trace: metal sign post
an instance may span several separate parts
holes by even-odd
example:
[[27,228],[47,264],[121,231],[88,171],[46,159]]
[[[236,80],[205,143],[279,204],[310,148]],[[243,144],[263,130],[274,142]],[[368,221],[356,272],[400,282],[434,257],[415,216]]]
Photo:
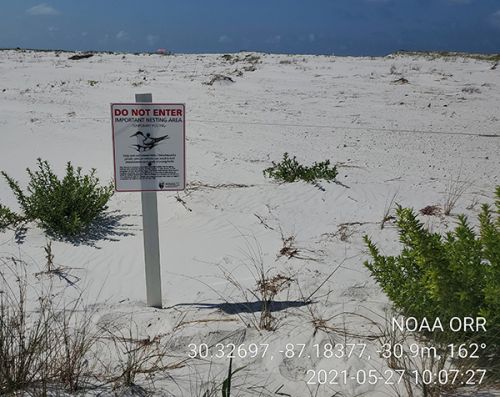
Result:
[[117,192],[141,192],[143,220],[143,227],[147,306],[162,308],[160,256],[157,199],[156,191],[179,191],[185,189],[185,105],[177,103],[152,103],[152,94],[135,94],[135,103],[111,103],[115,184]]
[[[143,219],[143,232],[144,246],[145,266],[147,305],[153,307],[162,308],[161,276],[160,263],[159,237],[157,199],[156,191],[142,191],[141,195]],[[135,94],[135,101],[152,103],[152,94]]]

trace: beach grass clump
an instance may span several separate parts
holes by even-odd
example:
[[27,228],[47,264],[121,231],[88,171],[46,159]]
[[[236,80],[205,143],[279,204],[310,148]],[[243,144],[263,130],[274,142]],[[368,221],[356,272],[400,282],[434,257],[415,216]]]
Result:
[[298,180],[302,180],[306,182],[314,182],[317,180],[322,179],[328,181],[334,180],[338,173],[336,166],[330,166],[330,161],[326,160],[322,162],[316,162],[310,167],[302,165],[296,159],[296,155],[291,158],[285,151],[282,161],[277,163],[272,162],[273,165],[263,171],[264,175],[280,182],[286,182],[290,183]]
[[49,395],[48,389],[55,387],[73,392],[81,389],[87,382],[93,365],[88,362],[97,343],[97,336],[91,328],[94,312],[87,309],[81,295],[70,301],[63,301],[65,290],[60,290],[53,272],[36,273],[36,277],[44,282],[39,284],[33,282],[27,270],[31,264],[19,259],[0,257],[0,395]]
[[13,192],[23,212],[23,217],[31,221],[36,221],[50,235],[58,237],[73,237],[84,233],[88,228],[107,208],[107,204],[114,191],[112,184],[101,186],[98,179],[95,175],[95,168],[88,174],[83,174],[80,166],[76,168],[68,161],[65,176],[60,180],[52,170],[48,162],[38,159],[38,169],[34,171],[27,169],[30,179],[25,193],[17,181],[2,171],[2,173]]
[[[458,215],[458,223],[454,230],[443,235],[427,230],[411,209],[398,207],[396,211],[396,222],[399,232],[402,251],[398,256],[384,256],[368,237],[364,236],[372,261],[366,261],[365,265],[397,308],[407,317],[414,317],[420,321],[426,319],[432,324],[437,317],[442,324],[449,324],[451,318],[484,317],[487,323],[486,332],[446,332],[435,333],[430,337],[438,337],[445,343],[461,343],[472,340],[478,343],[485,343],[487,347],[484,352],[484,358],[498,356],[500,350],[500,185],[496,190],[496,201],[495,208],[484,204],[479,215],[479,233],[475,231],[464,215]],[[491,373],[498,377],[500,373],[500,365]]]

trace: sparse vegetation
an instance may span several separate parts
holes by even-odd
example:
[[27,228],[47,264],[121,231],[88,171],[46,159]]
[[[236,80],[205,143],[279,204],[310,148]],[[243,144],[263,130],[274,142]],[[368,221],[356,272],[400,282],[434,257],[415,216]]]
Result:
[[471,86],[467,86],[469,87],[464,87],[462,90],[463,93],[472,94],[480,94],[481,92],[481,90],[479,88]]
[[469,53],[461,52],[439,51],[397,51],[394,55],[411,56],[418,56],[427,57],[431,59],[437,59],[441,58],[448,59],[465,58],[478,60],[489,61],[500,61],[500,54],[485,54]]
[[[174,357],[168,354],[167,344],[160,336],[139,338],[137,328],[120,326],[111,321],[102,326],[96,325],[96,309],[84,303],[84,293],[64,278],[53,277],[59,274],[53,271],[44,271],[31,274],[27,271],[33,264],[18,259],[1,257],[0,262],[0,395],[34,395],[47,396],[49,390],[64,391],[71,393],[85,393],[86,389],[113,384],[117,386],[131,386],[139,376],[169,371],[183,366],[187,357]],[[49,244],[46,248],[47,258],[46,269],[54,269],[53,255]],[[77,295],[69,293],[68,288]]]
[[257,63],[261,62],[261,58],[259,55],[250,53],[243,56],[242,54],[238,55],[234,54],[225,54],[221,56],[222,59],[232,64],[239,62],[247,62],[253,65],[257,64]]
[[[244,302],[239,303],[242,309],[242,313],[246,312],[250,314],[249,323],[259,330],[275,331],[279,325],[279,321],[272,313],[275,308],[275,300],[278,294],[288,288],[292,282],[292,278],[283,275],[278,273],[273,276],[262,268],[258,269],[259,273],[255,275],[256,279],[256,285],[255,290],[246,289],[238,280],[234,275],[224,270],[224,276],[228,282],[241,292]],[[256,303],[252,303],[255,298]],[[255,310],[253,308],[257,309],[256,304],[259,310]]]
[[[252,289],[245,287],[240,281],[240,277],[235,276],[233,273],[222,267],[223,275],[229,284],[233,286],[240,296],[236,298],[241,309],[238,310],[240,319],[247,325],[253,325],[256,329],[261,330],[273,331],[277,329],[280,321],[272,314],[276,307],[276,297],[282,292],[289,289],[294,280],[290,277],[278,272],[272,268],[266,268],[264,262],[260,246],[255,239],[253,242],[246,241],[247,245],[246,260],[243,264],[249,271],[255,283],[255,287]],[[228,304],[232,304],[234,298],[230,298],[219,294]],[[242,316],[242,313],[248,313],[250,316]]]
[[159,346],[159,338],[153,339],[142,339],[135,337],[138,333],[138,328],[136,324],[134,333],[132,324],[124,330],[112,325],[107,329],[102,329],[102,334],[107,335],[107,338],[112,341],[111,351],[110,354],[116,353],[116,365],[110,368],[111,378],[115,386],[134,386],[138,375],[156,372],[162,368],[162,356]]
[[[232,65],[239,63],[238,68],[229,73],[239,77],[243,76],[243,72],[252,72],[257,70],[256,64],[261,63],[261,58],[259,55],[250,53],[245,55],[241,54],[225,54],[221,56],[221,59],[228,63]],[[216,82],[225,82],[227,83],[234,82],[234,80],[228,76],[220,74],[216,74],[208,81],[202,84],[208,85],[212,85]]]
[[285,151],[282,161],[278,163],[272,162],[273,166],[268,168],[263,171],[264,175],[281,182],[286,182],[290,183],[298,180],[302,180],[306,182],[314,182],[319,179],[330,181],[334,180],[338,173],[336,166],[331,167],[329,159],[319,163],[315,162],[311,167],[304,166],[297,161],[295,155],[292,159]]
[[212,76],[212,78],[208,81],[201,84],[213,86],[212,85],[215,83],[218,82],[230,83],[234,83],[234,81],[231,77],[219,74],[215,74],[217,75]]
[[83,308],[81,295],[68,304],[61,304],[61,293],[56,291],[51,278],[47,278],[48,284],[42,287],[35,287],[30,284],[25,262],[12,258],[0,258],[0,395],[11,394],[17,391],[35,388],[44,395],[49,384],[57,382],[70,391],[75,391],[81,387],[91,368],[87,364],[88,353],[96,340],[89,327],[92,314]]
[[38,170],[32,171],[27,169],[30,179],[26,193],[20,188],[19,183],[2,171],[2,173],[17,199],[19,204],[23,211],[23,216],[28,220],[37,221],[48,234],[60,237],[71,237],[84,233],[86,230],[107,207],[108,202],[113,193],[113,185],[100,186],[99,181],[95,174],[95,169],[91,170],[90,174],[84,175],[80,167],[76,168],[68,161],[66,168],[66,174],[62,180],[58,178],[51,168],[48,162],[38,159]]

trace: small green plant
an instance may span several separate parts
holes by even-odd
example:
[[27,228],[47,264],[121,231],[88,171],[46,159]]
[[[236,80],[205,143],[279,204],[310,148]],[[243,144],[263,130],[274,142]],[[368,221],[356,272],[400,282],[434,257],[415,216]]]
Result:
[[[399,256],[384,256],[366,235],[364,238],[373,260],[364,263],[385,292],[402,314],[417,318],[420,322],[424,317],[432,324],[437,317],[444,324],[448,324],[452,317],[484,317],[488,324],[486,332],[473,334],[465,332],[448,332],[440,333],[439,338],[446,342],[462,342],[472,339],[487,343],[488,348],[484,355],[498,355],[500,349],[500,185],[496,190],[496,210],[485,204],[479,216],[479,235],[469,224],[465,215],[459,215],[457,228],[443,236],[427,230],[411,209],[398,207],[396,211],[396,222],[403,248]],[[499,376],[499,366],[492,372]],[[438,337],[435,333],[432,338]]]
[[222,388],[222,397],[230,397],[231,395],[231,382],[233,373],[232,370],[232,357],[231,357],[229,362],[228,377],[223,381]]
[[75,168],[69,161],[66,166],[66,174],[62,180],[55,175],[48,162],[38,159],[38,170],[32,171],[27,169],[30,179],[26,193],[20,188],[19,183],[2,171],[2,173],[17,199],[26,219],[37,221],[44,230],[49,234],[61,237],[73,237],[83,233],[107,207],[107,203],[113,193],[113,185],[101,186],[93,168],[89,175],[83,175],[81,167]]
[[0,204],[0,231],[4,231],[6,228],[11,227],[15,227],[18,223],[22,221],[22,217],[9,209],[9,208]]
[[232,363],[233,359],[231,356],[229,363],[228,373],[227,378],[223,381],[222,386],[222,397],[231,397],[231,384],[233,376],[238,372],[244,369],[246,366],[238,368],[237,369],[233,371],[232,368]]
[[323,179],[327,181],[334,180],[338,173],[336,166],[330,167],[330,161],[328,160],[319,163],[315,162],[311,167],[304,166],[297,161],[295,155],[292,159],[285,151],[282,161],[278,163],[272,162],[273,166],[268,168],[263,171],[264,175],[282,182],[294,182],[297,180],[302,180],[308,182],[314,182],[319,179]]

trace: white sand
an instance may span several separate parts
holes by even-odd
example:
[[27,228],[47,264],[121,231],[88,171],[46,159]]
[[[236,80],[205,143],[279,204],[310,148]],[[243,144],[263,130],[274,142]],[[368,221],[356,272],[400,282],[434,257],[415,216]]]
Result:
[[[224,61],[220,55],[97,55],[87,60],[69,61],[66,53],[1,51],[0,56],[0,168],[26,186],[26,167],[34,168],[37,156],[47,160],[61,174],[68,159],[87,170],[95,167],[102,182],[111,180],[113,173],[109,103],[133,101],[135,93],[151,92],[157,102],[185,102],[187,114],[187,190],[179,195],[186,207],[177,201],[174,193],[158,193],[164,311],[146,308],[145,296],[140,193],[116,193],[110,203],[110,212],[118,221],[100,238],[77,245],[59,241],[52,243],[56,262],[80,278],[89,302],[98,304],[98,321],[132,318],[143,335],[169,334],[180,320],[195,322],[181,327],[173,335],[173,354],[185,358],[188,343],[213,343],[229,332],[238,331],[224,343],[268,343],[274,359],[237,360],[233,368],[248,365],[233,380],[239,395],[272,395],[276,391],[294,396],[366,395],[371,396],[396,395],[393,388],[382,383],[359,385],[356,381],[319,387],[307,384],[307,369],[388,370],[381,358],[319,359],[313,356],[285,360],[281,351],[287,343],[304,343],[311,352],[313,344],[331,340],[340,343],[368,343],[374,357],[377,343],[360,338],[344,338],[341,332],[315,332],[309,307],[292,307],[274,314],[281,320],[276,332],[259,331],[245,327],[255,316],[223,313],[217,304],[240,302],[245,298],[224,279],[223,268],[231,272],[244,288],[254,289],[249,248],[260,251],[266,269],[291,276],[297,281],[276,300],[296,302],[314,291],[336,266],[343,265],[317,293],[311,309],[329,321],[328,326],[365,335],[375,332],[358,317],[341,313],[356,312],[378,320],[388,302],[362,264],[367,257],[361,236],[368,233],[386,254],[398,252],[397,231],[389,221],[382,231],[379,223],[394,193],[399,204],[419,209],[429,205],[443,205],[450,177],[471,182],[452,214],[465,213],[474,223],[482,202],[492,202],[494,187],[499,184],[500,156],[500,69],[491,70],[492,63],[470,59],[427,59],[423,57],[350,58],[259,54],[256,71],[244,71],[242,76],[231,75],[235,83],[204,85],[216,73],[228,75],[250,63]],[[305,164],[328,159],[339,165],[339,184],[320,182],[322,189],[307,183],[278,184],[264,177],[262,171],[281,158],[286,151]],[[162,379],[141,385],[160,395],[195,396],[209,377],[220,384],[227,371],[227,358],[209,370],[209,365],[196,361]],[[31,224],[22,243],[18,245],[11,230],[0,235],[1,256],[15,255],[43,267],[46,238],[42,230]],[[279,257],[283,238],[293,237],[303,259]],[[435,231],[453,227],[456,217],[421,217]],[[4,179],[0,183],[0,202],[13,208],[18,206]],[[403,76],[409,84],[393,83]]]

